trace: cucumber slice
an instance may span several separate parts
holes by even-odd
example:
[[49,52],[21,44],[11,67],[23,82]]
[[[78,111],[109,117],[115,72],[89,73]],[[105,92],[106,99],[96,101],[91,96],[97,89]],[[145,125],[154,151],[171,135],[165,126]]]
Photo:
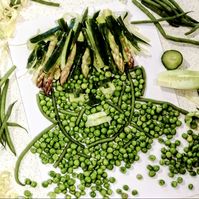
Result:
[[175,50],[168,50],[164,52],[161,58],[161,60],[163,64],[167,70],[174,70],[178,68],[182,63],[183,61],[183,57],[181,53],[179,51]]
[[183,70],[175,70],[171,71],[166,71],[159,74],[158,77],[157,82],[158,80],[158,85],[165,87],[173,88],[178,89],[186,89],[184,90],[191,89],[199,89],[199,71]]

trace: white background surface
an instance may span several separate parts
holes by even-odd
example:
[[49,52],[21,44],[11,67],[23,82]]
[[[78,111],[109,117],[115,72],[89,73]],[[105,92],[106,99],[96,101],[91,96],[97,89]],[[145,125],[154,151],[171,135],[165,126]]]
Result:
[[[105,2],[107,6],[117,11],[126,9],[132,12],[134,20],[145,18],[144,14],[139,12],[131,3],[126,8],[123,4],[117,3],[111,4],[110,1],[95,1],[95,5],[92,1],[80,1],[72,1],[66,5],[64,4],[61,10],[44,6],[39,6],[35,4],[31,4],[22,14],[23,17],[18,25],[15,38],[10,43],[10,47],[13,61],[18,67],[17,71],[18,83],[21,93],[23,104],[22,106],[20,95],[18,91],[16,82],[15,89],[13,89],[14,82],[13,81],[12,89],[13,95],[10,99],[19,98],[19,102],[17,106],[18,113],[12,117],[16,120],[20,120],[25,126],[29,127],[29,135],[25,134],[25,132],[16,132],[18,133],[17,137],[21,139],[15,139],[15,145],[19,146],[17,149],[18,155],[26,145],[28,141],[46,127],[48,123],[40,113],[38,108],[37,108],[35,95],[38,91],[32,83],[31,78],[27,73],[25,69],[28,52],[25,45],[28,38],[40,29],[44,29],[54,23],[54,19],[63,16],[64,13],[74,10],[77,12],[81,12],[89,2],[92,11],[98,8],[104,8],[104,6],[101,2]],[[165,197],[177,197],[181,198],[188,197],[199,193],[198,179],[193,179],[188,176],[184,177],[186,184],[184,184],[177,189],[170,188],[170,181],[172,180],[167,178],[167,168],[161,169],[158,175],[155,179],[149,178],[147,175],[145,166],[148,162],[147,155],[141,154],[141,161],[135,164],[127,175],[123,175],[116,171],[119,184],[114,185],[114,188],[120,187],[124,184],[128,184],[132,189],[135,188],[139,190],[139,197],[158,197],[156,198]],[[172,90],[162,90],[156,85],[155,78],[159,71],[163,70],[160,61],[160,56],[162,51],[156,30],[151,25],[139,27],[142,33],[151,39],[151,49],[150,47],[151,57],[142,57],[137,59],[139,63],[144,65],[148,75],[147,90],[146,96],[155,98],[156,99],[163,99],[171,101],[177,104],[176,98]],[[27,177],[33,177],[39,179],[40,177],[37,166],[39,161],[35,161],[35,156],[29,156],[23,166],[23,175]],[[0,151],[0,160],[4,160],[4,164],[0,164],[0,170],[4,168],[13,169],[14,163],[16,159],[12,157],[9,153]],[[34,197],[46,197],[44,189],[39,188],[34,192]],[[168,185],[163,188],[158,185],[158,179],[161,178],[166,179]],[[195,180],[195,190],[191,193],[187,188],[187,184]],[[150,153],[155,154],[159,154],[159,147],[157,142]],[[135,177],[138,172],[144,175],[144,180],[138,182]],[[20,194],[22,189],[13,182],[14,187]],[[42,165],[41,170],[47,173],[48,169]],[[23,106],[24,104],[25,112],[27,114],[23,114]],[[43,15],[44,19],[40,20]]]

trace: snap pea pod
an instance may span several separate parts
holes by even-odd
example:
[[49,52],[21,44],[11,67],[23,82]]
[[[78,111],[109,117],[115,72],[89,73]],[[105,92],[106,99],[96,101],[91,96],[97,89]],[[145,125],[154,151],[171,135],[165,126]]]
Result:
[[57,124],[53,124],[51,125],[45,129],[34,138],[26,147],[21,153],[18,158],[16,163],[14,173],[15,181],[20,185],[25,186],[25,183],[22,183],[19,178],[19,171],[21,164],[22,161],[25,156],[33,145],[46,133],[53,129],[56,125]]

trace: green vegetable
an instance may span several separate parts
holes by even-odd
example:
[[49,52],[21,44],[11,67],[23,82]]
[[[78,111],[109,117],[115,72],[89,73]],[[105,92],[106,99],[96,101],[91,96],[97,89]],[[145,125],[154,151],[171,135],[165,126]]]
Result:
[[37,43],[45,39],[46,39],[51,36],[59,30],[60,30],[60,26],[57,26],[43,33],[31,38],[30,41],[32,43]]
[[155,20],[146,20],[132,21],[131,24],[141,24],[154,23],[163,21],[167,21],[182,17],[183,16],[188,14],[190,12],[186,12],[186,13],[177,14],[173,16],[165,17],[160,18]]
[[154,155],[150,155],[149,158],[149,160],[154,161],[156,160],[156,156]]
[[199,116],[199,111],[194,111],[196,112],[191,112],[186,115],[185,117],[185,121],[186,125],[193,129],[197,129],[198,128]]
[[123,189],[126,191],[130,190],[129,189],[129,186],[127,185],[123,185]]
[[165,181],[162,179],[159,180],[159,185],[162,186],[166,185],[165,184]]
[[178,184],[176,181],[172,181],[171,184],[172,187],[175,188],[179,185]]
[[53,67],[60,55],[64,46],[65,40],[65,36],[67,35],[63,34],[62,35],[60,40],[57,44],[57,47],[56,47],[54,52],[53,52],[51,56],[47,61],[45,64],[44,69],[44,70],[46,73],[50,71],[49,70]]
[[158,75],[158,84],[161,86],[178,89],[198,89],[199,87],[199,73],[198,71],[184,70],[175,70],[171,71],[167,71],[163,72]]
[[58,7],[61,5],[58,3],[51,2],[43,0],[31,0],[31,1],[42,4],[49,6]]
[[25,190],[24,192],[24,196],[29,198],[33,195],[32,194],[29,190]]
[[167,70],[174,70],[178,68],[182,63],[183,61],[183,57],[181,53],[179,51],[175,50],[168,50],[164,52],[161,58],[163,64]]
[[[172,36],[173,35],[168,35],[160,24],[161,23],[155,22],[154,24],[165,39],[170,40],[175,42],[184,43],[195,45],[199,45],[199,41],[191,39],[184,38]],[[132,0],[133,3],[142,11],[147,15],[150,19],[155,21],[156,19],[153,14],[152,14],[141,4],[136,0]]]
[[191,191],[194,187],[193,184],[189,184],[188,187]]
[[143,178],[144,177],[140,174],[137,174],[136,177],[138,180],[142,180]]
[[4,83],[5,83],[8,78],[13,72],[16,68],[16,66],[12,66],[0,80],[0,89]]
[[135,190],[132,190],[131,194],[134,196],[138,195],[138,191],[134,189]]
[[19,156],[16,163],[15,168],[15,181],[20,185],[25,186],[25,184],[20,181],[19,176],[19,171],[21,163],[21,161],[22,161],[24,157],[30,149],[32,146],[33,145],[35,144],[37,140],[41,138],[45,133],[49,131],[55,127],[55,124],[52,124],[52,125],[48,127],[35,137],[26,147]]

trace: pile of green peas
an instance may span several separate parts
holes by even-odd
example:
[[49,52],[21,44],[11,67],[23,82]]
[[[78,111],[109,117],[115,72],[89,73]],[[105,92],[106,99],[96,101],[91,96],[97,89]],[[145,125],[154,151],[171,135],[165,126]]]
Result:
[[[147,153],[151,149],[154,138],[160,138],[163,134],[167,139],[167,141],[161,141],[167,146],[172,146],[171,139],[176,135],[177,129],[182,123],[180,120],[180,111],[166,103],[160,103],[156,104],[149,100],[145,102],[141,101],[139,97],[144,94],[145,82],[144,68],[136,67],[131,73],[134,88],[131,87],[131,83],[125,73],[121,75],[117,74],[113,75],[106,66],[104,71],[100,72],[93,70],[88,79],[84,78],[82,74],[76,74],[70,79],[63,86],[57,81],[53,83],[53,87],[58,111],[61,122],[68,135],[83,145],[84,147],[70,141],[60,129],[59,125],[50,131],[46,133],[32,146],[31,151],[33,153],[39,154],[43,164],[54,164],[60,169],[60,173],[56,173],[52,170],[49,174],[51,178],[42,183],[42,187],[48,187],[52,184],[57,184],[52,194],[64,194],[66,198],[74,197],[79,198],[86,194],[86,189],[90,189],[90,197],[94,198],[99,193],[104,198],[109,198],[112,194],[111,183],[115,182],[114,177],[109,177],[107,171],[112,170],[116,167],[120,167],[120,171],[125,174],[134,162],[139,160],[139,152]],[[174,148],[180,144],[177,140],[171,149],[162,149],[162,159],[159,164],[169,166],[171,172],[185,174],[184,169],[189,170],[191,166],[179,168],[179,171],[172,167],[178,165],[178,161],[172,160],[175,155],[180,156],[176,152]],[[55,110],[51,96],[45,96],[42,92],[39,95],[39,106],[44,115],[53,122],[57,120]],[[88,116],[101,111],[105,112],[111,119],[110,123],[106,122],[99,125],[90,127],[86,126]],[[195,153],[190,154],[190,150],[198,150],[194,146],[197,140],[195,134],[191,134],[193,139],[184,135],[190,142],[187,152],[193,160],[190,164],[195,164],[196,158]],[[100,87],[109,88],[109,83],[113,84],[115,89],[111,96],[107,97],[102,91]],[[155,176],[160,169],[159,165],[148,165],[149,175],[151,177]],[[133,115],[130,121],[129,120],[132,110],[132,104],[134,105],[133,110]],[[121,191],[122,196],[124,199],[127,195]],[[133,190],[132,194],[137,195],[137,190]],[[80,167],[83,172],[76,172]],[[135,100],[132,96],[132,88],[133,89]],[[194,175],[196,171],[188,171]],[[77,179],[80,181],[77,187]]]

